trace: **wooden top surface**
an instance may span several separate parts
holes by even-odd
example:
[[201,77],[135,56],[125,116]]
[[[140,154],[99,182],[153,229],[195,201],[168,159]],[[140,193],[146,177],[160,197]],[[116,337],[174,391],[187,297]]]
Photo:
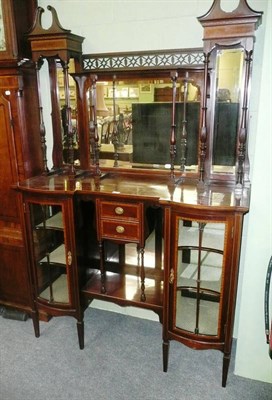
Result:
[[250,189],[244,188],[239,197],[235,192],[234,187],[230,187],[217,184],[209,185],[200,185],[197,180],[186,180],[182,182],[175,181],[168,176],[135,174],[112,173],[114,172],[103,175],[99,178],[93,176],[89,173],[84,173],[76,177],[72,177],[67,175],[58,175],[38,176],[19,183],[17,185],[17,189],[24,192],[29,192],[44,195],[46,191],[46,194],[51,195],[97,197],[97,196],[111,198],[112,200],[122,198],[128,201],[137,200],[141,200],[164,205],[170,204],[181,205],[186,205],[204,208],[209,207],[224,209],[236,209],[243,212],[247,212],[249,207]]

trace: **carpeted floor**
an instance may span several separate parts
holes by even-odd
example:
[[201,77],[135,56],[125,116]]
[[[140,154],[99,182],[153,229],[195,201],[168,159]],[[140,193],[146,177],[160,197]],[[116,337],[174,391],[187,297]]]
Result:
[[76,323],[73,318],[66,317],[54,318],[48,323],[41,323],[41,338],[35,338],[31,319],[25,322],[0,318],[0,400],[7,400],[192,400],[196,399],[207,400],[271,400],[272,385],[238,377],[233,374],[233,355],[226,388],[221,388],[222,354],[217,351],[195,351],[175,342],[171,342],[168,373],[162,372],[161,326],[158,322],[150,321],[116,313],[89,308],[85,314],[85,350],[79,350],[77,339]]

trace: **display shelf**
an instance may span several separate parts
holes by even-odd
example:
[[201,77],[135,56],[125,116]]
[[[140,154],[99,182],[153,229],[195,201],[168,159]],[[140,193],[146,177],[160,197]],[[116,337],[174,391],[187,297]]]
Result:
[[[67,285],[67,275],[63,274],[53,281],[51,285],[52,287],[51,289],[54,294],[54,300],[53,298],[54,303],[68,303],[69,301],[69,295]],[[44,299],[52,303],[52,299],[50,297],[50,286],[49,286],[40,294],[40,298]]]
[[120,273],[116,273],[107,271],[105,285],[106,289],[106,293],[101,293],[101,276],[99,270],[93,270],[92,275],[87,284],[83,288],[81,292],[85,297],[111,301],[121,305],[135,305],[141,308],[151,309],[156,312],[160,312],[162,310],[163,300],[163,282],[160,277],[155,277],[154,279],[146,278],[145,281],[145,292],[146,300],[141,302],[141,281],[139,276],[135,275]]
[[[59,264],[66,265],[65,252],[65,246],[66,245],[62,244],[61,245],[51,252],[49,254],[50,264]],[[40,263],[48,263],[47,258],[48,257],[45,257],[40,260]]]
[[53,229],[59,230],[63,230],[63,223],[62,212],[58,212],[58,213],[47,219],[46,219],[44,223],[43,222],[37,225],[36,228]]

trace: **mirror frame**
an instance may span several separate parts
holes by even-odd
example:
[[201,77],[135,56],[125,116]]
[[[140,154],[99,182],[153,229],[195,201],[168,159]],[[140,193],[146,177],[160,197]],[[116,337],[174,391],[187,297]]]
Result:
[[[55,9],[51,5],[47,7],[52,14],[52,24],[50,28],[44,29],[41,23],[41,16],[44,10],[38,7],[35,21],[32,28],[28,34],[32,52],[32,59],[36,65],[39,95],[40,129],[44,166],[44,173],[47,173],[46,137],[42,114],[41,93],[39,81],[39,70],[45,58],[49,63],[49,69],[52,107],[58,103],[58,93],[56,67],[57,60],[61,61],[65,77],[65,96],[67,108],[68,132],[71,153],[70,162],[66,167],[63,163],[63,154],[59,154],[59,148],[62,142],[59,113],[52,110],[52,120],[54,141],[53,148],[53,169],[62,168],[68,168],[69,174],[75,174],[72,144],[73,133],[71,119],[70,92],[69,88],[68,65],[70,58],[74,58],[76,64],[74,78],[77,86],[78,132],[80,148],[80,169],[94,170],[96,174],[100,174],[99,165],[99,147],[95,116],[95,97],[93,98],[92,113],[95,121],[88,121],[89,110],[85,94],[91,87],[95,94],[96,80],[111,80],[114,74],[115,79],[153,77],[171,77],[173,84],[173,100],[175,82],[178,76],[185,76],[186,71],[203,77],[200,85],[196,79],[196,83],[201,89],[201,106],[200,113],[199,136],[198,173],[191,174],[183,171],[176,174],[196,177],[202,185],[214,181],[235,184],[238,189],[249,186],[249,164],[247,147],[249,92],[252,64],[253,47],[255,39],[255,31],[261,22],[262,12],[257,12],[251,9],[245,0],[240,0],[236,9],[231,12],[226,12],[221,9],[221,0],[214,0],[213,4],[209,11],[198,19],[204,30],[203,40],[204,44],[203,48],[119,53],[95,54],[82,54],[82,43],[85,38],[73,34],[61,26]],[[244,48],[245,54],[245,66],[243,94],[237,137],[238,141],[236,153],[236,169],[235,174],[216,174],[212,172],[211,165],[212,159],[210,151],[213,133],[211,117],[215,114],[210,110],[214,105],[210,89],[214,84],[210,72],[211,66],[209,61],[213,49],[218,46],[236,46]],[[169,144],[171,163],[171,177],[175,179],[174,164],[174,158],[176,150],[175,118],[175,101],[172,101],[172,123]],[[92,152],[89,151],[92,144]]]
[[[235,185],[238,194],[244,186],[250,187],[249,171],[248,146],[248,125],[249,93],[252,70],[253,53],[255,38],[255,32],[261,23],[263,13],[255,11],[249,7],[247,0],[239,0],[237,8],[230,12],[224,11],[221,7],[221,0],[214,0],[210,10],[204,15],[198,18],[204,30],[203,39],[204,45],[205,69],[207,78],[210,62],[210,58],[211,54],[215,48],[243,48],[245,56],[244,74],[243,79],[242,88],[243,97],[240,106],[240,113],[238,123],[235,174],[232,175],[226,174],[219,175],[212,172],[211,157],[206,157],[207,147],[212,146],[211,142],[213,134],[213,125],[214,121],[211,121],[211,111],[213,116],[215,101],[212,105],[206,94],[204,94],[205,102],[203,105],[203,113],[201,143],[201,153],[200,180],[204,182],[217,181],[229,182]],[[212,81],[211,86],[216,85]],[[205,111],[209,109],[208,113]]]
[[[204,65],[203,62],[203,48],[196,48],[194,49],[183,49],[152,51],[91,54],[83,54],[82,59],[82,72],[73,74],[72,75],[76,82],[77,86],[77,91],[79,142],[83,144],[83,150],[80,154],[80,164],[82,169],[91,169],[93,163],[92,156],[89,152],[89,122],[86,117],[88,106],[86,98],[87,90],[92,86],[94,78],[97,82],[102,81],[122,80],[169,79],[169,84],[176,73],[177,79],[185,79],[186,73],[189,73],[189,77],[193,79],[195,84],[199,87],[202,94]],[[156,169],[148,168],[149,171],[162,173],[164,169]],[[170,132],[169,135],[169,164],[171,155],[170,144]],[[198,174],[194,172],[189,174],[195,176]],[[175,174],[180,175],[179,171],[175,170]],[[200,115],[201,113],[201,100],[200,102]],[[171,130],[171,125],[169,125],[169,133]],[[119,170],[123,168],[118,166]],[[169,170],[165,171],[169,174]]]
[[[257,12],[251,9],[245,0],[240,0],[236,9],[230,12],[221,10],[221,0],[214,0],[209,11],[198,19],[204,29],[203,40],[204,44],[203,49],[166,50],[141,52],[88,54],[82,55],[82,69],[87,79],[88,73],[97,74],[100,80],[113,75],[124,78],[130,76],[147,76],[152,73],[165,76],[175,72],[179,73],[183,71],[204,70],[201,97],[200,128],[199,133],[198,178],[201,183],[220,182],[227,184],[235,184],[238,189],[250,186],[249,175],[249,163],[247,146],[248,126],[249,93],[252,65],[252,60],[255,37],[255,32],[261,22],[262,12]],[[211,71],[210,56],[215,47],[229,48],[238,47],[244,49],[245,57],[243,81],[241,89],[243,93],[238,122],[237,141],[235,160],[235,174],[223,173],[218,174],[212,171],[212,158],[211,151],[213,140],[213,123],[211,119],[214,115],[214,96],[209,89],[214,86],[213,77]],[[88,168],[90,166],[87,154],[84,158],[88,160],[83,166]],[[82,138],[84,143],[88,143],[87,138]]]

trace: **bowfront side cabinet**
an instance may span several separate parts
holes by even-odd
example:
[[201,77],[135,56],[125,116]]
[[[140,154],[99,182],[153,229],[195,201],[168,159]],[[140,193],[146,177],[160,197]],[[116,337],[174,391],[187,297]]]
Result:
[[164,362],[164,370],[167,371],[169,339],[177,340],[192,348],[199,349],[215,349],[220,350],[224,353],[223,364],[222,387],[226,385],[231,349],[235,302],[238,271],[243,212],[228,210],[213,210],[206,208],[184,210],[175,206],[171,211],[167,211],[169,215],[168,224],[170,243],[170,261],[167,266],[166,271],[165,304],[169,305],[165,309],[167,323],[164,327],[164,340],[163,344]]
[[79,344],[81,350],[84,346],[84,331],[83,320],[79,297],[79,289],[75,242],[73,223],[74,219],[72,198],[66,195],[65,198],[61,196],[51,196],[47,194],[43,196],[27,194],[23,194],[23,202],[26,232],[28,240],[31,265],[32,288],[33,292],[33,320],[36,337],[40,336],[39,323],[39,314],[44,313],[50,316],[62,316],[67,315],[72,316],[77,319],[77,324]]

